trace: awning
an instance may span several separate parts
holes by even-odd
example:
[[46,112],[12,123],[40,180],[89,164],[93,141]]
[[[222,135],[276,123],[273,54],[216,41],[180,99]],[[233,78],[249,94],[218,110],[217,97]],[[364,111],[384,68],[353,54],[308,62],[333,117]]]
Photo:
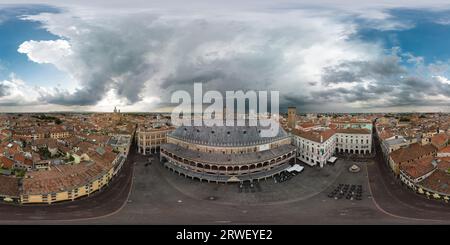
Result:
[[8,197],[5,197],[3,200],[6,202],[13,202],[13,199]]
[[229,178],[228,181],[229,182],[240,182],[240,179],[235,176],[233,176]]
[[338,159],[335,157],[331,157],[328,161],[328,162],[333,163]]
[[285,170],[288,172],[294,172],[292,171],[301,172],[304,168],[304,167],[297,164],[294,164],[296,165],[290,167],[287,169]]

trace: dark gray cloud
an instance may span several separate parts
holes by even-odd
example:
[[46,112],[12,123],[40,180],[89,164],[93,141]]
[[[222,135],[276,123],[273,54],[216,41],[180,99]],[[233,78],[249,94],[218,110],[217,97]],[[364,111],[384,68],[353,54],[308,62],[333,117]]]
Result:
[[10,88],[10,87],[4,84],[0,83],[0,97],[6,96],[10,94],[9,90]]
[[[325,101],[330,102],[334,101],[351,103],[355,102],[359,102],[370,108],[382,107],[423,106],[435,106],[450,105],[450,85],[437,80],[432,74],[436,74],[436,63],[425,67],[420,61],[412,68],[407,69],[402,63],[401,57],[397,55],[389,55],[380,60],[358,62],[344,62],[334,66],[325,68],[322,78],[322,82],[324,86],[324,90],[318,92],[314,92],[313,95],[319,101]],[[337,85],[343,83],[351,83],[354,85],[343,88],[330,88],[330,85]],[[441,66],[439,70],[442,73],[450,72],[448,67]],[[438,96],[444,96],[445,100],[437,100]]]
[[[58,89],[42,94],[41,100],[47,103],[62,105],[95,105],[105,97],[112,89],[116,95],[130,104],[142,101],[144,97],[157,96],[161,98],[163,103],[169,101],[171,92],[181,89],[191,91],[193,82],[203,82],[205,90],[266,90],[270,89],[287,90],[291,87],[298,87],[299,77],[291,75],[296,66],[307,62],[303,60],[286,61],[287,48],[297,52],[312,46],[317,47],[316,39],[328,39],[330,35],[342,35],[332,27],[321,31],[309,26],[298,26],[282,20],[274,25],[270,19],[239,21],[237,16],[223,18],[187,16],[181,17],[168,17],[147,12],[138,14],[98,17],[91,19],[79,18],[76,14],[67,13],[33,16],[27,18],[39,21],[51,32],[67,39],[71,45],[72,55],[65,58],[57,67],[68,72],[80,83],[78,88],[73,91]],[[326,20],[318,19],[309,21],[321,23]],[[310,87],[318,81],[307,81]],[[274,86],[282,82],[289,86]],[[323,33],[330,32],[329,36]]]
[[[171,92],[181,89],[191,91],[193,82],[202,82],[205,90],[279,90],[281,106],[296,105],[306,108],[315,108],[319,105],[336,105],[360,104],[365,107],[370,101],[374,107],[431,104],[429,96],[450,96],[449,85],[441,83],[431,77],[432,70],[440,70],[444,75],[447,70],[443,64],[436,64],[423,68],[427,72],[414,74],[402,63],[407,62],[416,66],[422,66],[420,57],[394,52],[386,54],[381,50],[375,53],[372,49],[380,49],[377,44],[365,43],[355,38],[350,30],[352,23],[342,22],[338,19],[320,16],[306,16],[302,14],[289,16],[283,12],[265,16],[261,13],[218,15],[168,15],[155,11],[136,13],[86,16],[72,12],[34,16],[29,18],[42,23],[51,32],[69,41],[73,54],[60,64],[55,65],[72,75],[79,85],[74,91],[59,89],[42,93],[41,101],[49,104],[92,106],[97,104],[113,91],[115,96],[130,105],[143,101],[146,97],[155,96],[161,98],[160,105],[167,105]],[[337,65],[327,66],[330,61],[344,60]],[[345,54],[338,57],[332,54]]]
[[132,104],[141,100],[140,93],[146,81],[151,78],[157,68],[157,63],[148,60],[145,54],[163,48],[163,40],[171,31],[160,27],[153,28],[152,23],[156,17],[152,15],[145,18],[146,22],[140,22],[141,19],[136,16],[122,18],[121,21],[108,20],[100,26],[78,20],[75,28],[85,31],[81,36],[76,29],[75,33],[71,32],[66,33],[71,42],[73,53],[70,63],[65,68],[75,75],[76,79],[81,82],[82,88],[71,93],[60,90],[55,90],[55,94],[43,94],[43,99],[49,103],[65,105],[94,105],[104,98],[105,94],[111,89],[115,89],[117,95],[126,99],[128,103]]
[[367,79],[375,79],[379,81],[386,81],[387,83],[391,83],[397,79],[402,75],[406,74],[407,70],[403,67],[399,65],[400,57],[393,55],[388,55],[380,59],[365,61],[358,61],[344,62],[334,66],[325,68],[322,77],[322,83],[326,86],[332,84],[347,82],[361,82]]

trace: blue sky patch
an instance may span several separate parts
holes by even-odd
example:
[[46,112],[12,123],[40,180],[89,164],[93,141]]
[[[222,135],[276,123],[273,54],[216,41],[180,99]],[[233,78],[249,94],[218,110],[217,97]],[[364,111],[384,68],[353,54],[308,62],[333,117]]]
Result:
[[408,24],[412,24],[411,28],[405,29],[384,31],[370,28],[361,29],[358,34],[359,38],[365,41],[380,42],[388,49],[395,47],[400,47],[403,52],[408,52],[416,56],[420,56],[424,58],[425,63],[434,63],[438,61],[446,61],[450,59],[450,11],[409,10],[407,9],[396,9],[389,12],[393,17],[393,21],[400,21]]
[[59,38],[41,27],[40,23],[31,21],[23,20],[20,17],[24,15],[33,15],[46,12],[53,13],[60,12],[56,8],[40,5],[17,6],[5,5],[0,5],[0,80],[7,79],[11,73],[15,73],[20,78],[32,84],[41,85],[50,85],[58,82],[66,77],[64,73],[56,69],[53,65],[47,64],[38,64],[29,60],[25,54],[21,54],[17,52],[18,47],[24,42],[30,40],[54,40]]

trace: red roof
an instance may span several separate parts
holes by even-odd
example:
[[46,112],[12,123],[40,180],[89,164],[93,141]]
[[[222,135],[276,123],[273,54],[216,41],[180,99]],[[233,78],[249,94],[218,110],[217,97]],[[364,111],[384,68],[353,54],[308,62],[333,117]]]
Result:
[[438,133],[440,134],[435,134],[437,135],[432,136],[431,141],[432,144],[438,147],[438,146],[442,146],[446,144],[448,141],[448,137],[447,135],[443,133]]
[[16,154],[15,154],[13,158],[15,159],[13,160],[23,163],[25,162],[25,156],[23,154],[19,153],[18,153]]
[[14,163],[14,161],[4,156],[0,156],[0,165],[1,167],[9,169],[13,167]]
[[317,142],[321,143],[324,142],[334,135],[335,131],[331,129],[327,129],[329,130],[319,131],[309,131],[293,130],[292,132],[293,134],[306,139]]
[[423,156],[427,155],[431,153],[436,152],[436,148],[434,146],[430,145],[422,145],[418,143],[413,143],[407,147],[396,150],[391,153],[391,157],[394,161],[396,163],[400,163],[408,161],[417,159]]
[[408,175],[415,179],[420,177],[430,172],[435,169],[435,168],[432,163],[433,159],[433,156],[429,156],[431,157],[427,157],[420,159],[412,161],[413,162],[404,163],[400,166],[400,170],[402,170]]

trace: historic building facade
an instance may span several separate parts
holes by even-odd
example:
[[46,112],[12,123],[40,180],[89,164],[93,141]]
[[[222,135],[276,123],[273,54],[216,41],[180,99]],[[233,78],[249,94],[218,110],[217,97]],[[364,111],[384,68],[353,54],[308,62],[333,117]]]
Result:
[[260,137],[261,130],[261,126],[182,126],[167,135],[167,143],[161,145],[160,156],[163,163],[166,167],[184,176],[206,181],[219,182],[239,182],[263,179],[277,174],[290,167],[290,162],[295,161],[295,147],[291,143],[291,139],[287,133],[280,127],[277,135],[273,137]]
[[293,138],[293,142],[297,149],[297,155],[299,160],[311,166],[318,166],[322,167],[327,164],[328,160],[337,152],[339,153],[356,154],[370,154],[372,151],[372,135],[370,130],[363,128],[345,128],[340,129],[334,129],[312,130],[308,131],[294,130],[291,133]]
[[336,144],[334,136],[334,131],[330,129],[329,130],[317,131],[306,131],[296,130],[292,131],[294,145],[296,146],[297,150],[298,159],[307,164],[311,166],[318,166],[323,167],[326,163],[333,155]]
[[335,134],[336,140],[336,151],[340,153],[361,154],[370,154],[372,151],[372,135],[370,130],[363,128],[349,128],[345,129],[337,129]]
[[166,143],[167,139],[167,135],[176,128],[169,126],[155,126],[157,127],[149,126],[139,126],[136,132],[137,137],[138,153],[145,155],[155,153],[159,150],[160,145]]

